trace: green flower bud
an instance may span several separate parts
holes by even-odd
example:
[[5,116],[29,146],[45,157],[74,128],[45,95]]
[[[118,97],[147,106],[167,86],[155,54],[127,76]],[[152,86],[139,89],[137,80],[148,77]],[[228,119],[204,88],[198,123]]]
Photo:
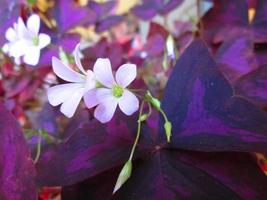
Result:
[[113,194],[120,189],[120,188],[128,179],[131,175],[132,169],[132,164],[131,160],[128,160],[125,164],[120,173],[116,183],[115,187],[113,191]]
[[148,90],[145,96],[146,100],[151,103],[151,105],[157,109],[157,110],[161,110],[160,109],[161,104],[159,100],[153,97],[149,91]]
[[172,129],[172,124],[168,121],[166,121],[164,125],[166,135],[167,139],[167,142],[170,142],[171,133]]

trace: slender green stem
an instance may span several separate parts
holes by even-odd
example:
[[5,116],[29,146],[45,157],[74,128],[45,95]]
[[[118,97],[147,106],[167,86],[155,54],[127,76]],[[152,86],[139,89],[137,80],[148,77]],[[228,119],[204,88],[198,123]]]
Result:
[[139,119],[140,119],[143,113],[144,103],[146,101],[142,101],[140,108],[138,120],[137,122],[138,124],[137,130],[137,134],[135,139],[134,144],[132,148],[131,153],[129,159],[130,160],[132,160],[134,152],[140,136],[141,130],[141,123],[142,123]]
[[162,115],[166,123],[168,120],[168,119],[166,115],[162,109],[160,107],[159,111]]

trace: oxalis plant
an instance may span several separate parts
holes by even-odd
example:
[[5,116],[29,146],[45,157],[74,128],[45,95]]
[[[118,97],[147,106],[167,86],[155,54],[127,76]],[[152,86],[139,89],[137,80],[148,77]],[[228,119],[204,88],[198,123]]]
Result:
[[[266,133],[267,127],[265,122],[267,118],[266,113],[260,110],[251,103],[240,96],[236,96],[226,78],[222,75],[203,41],[195,40],[186,50],[177,62],[170,76],[160,104],[148,91],[144,96],[138,113],[128,117],[120,113],[114,115],[112,120],[104,124],[95,120],[84,124],[79,128],[64,142],[58,145],[52,146],[44,151],[37,163],[37,184],[42,185],[65,185],[62,195],[66,198],[74,192],[82,194],[83,198],[148,199],[239,199],[262,198],[266,196],[264,184],[267,180],[245,152],[266,152],[266,146],[267,138]],[[144,112],[144,104],[147,104],[148,111]],[[159,111],[159,116],[153,110]],[[242,188],[251,188],[246,191]],[[259,180],[262,184],[256,184]],[[108,95],[113,94],[112,90]]]

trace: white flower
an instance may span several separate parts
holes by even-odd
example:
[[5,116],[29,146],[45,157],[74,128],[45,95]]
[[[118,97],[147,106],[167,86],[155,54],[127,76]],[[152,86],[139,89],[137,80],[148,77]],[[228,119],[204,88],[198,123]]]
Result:
[[71,82],[69,83],[59,85],[49,88],[47,92],[48,96],[48,101],[52,106],[56,106],[61,104],[60,111],[67,117],[71,118],[74,114],[82,98],[86,92],[94,88],[96,83],[94,79],[94,73],[90,70],[85,71],[81,64],[79,56],[79,45],[77,45],[74,52],[75,62],[77,66],[81,73],[79,73],[67,66],[61,61],[55,57],[52,58],[52,66],[54,71],[57,76],[66,81]]
[[37,65],[39,61],[40,55],[40,50],[50,44],[51,40],[49,36],[46,34],[42,34],[44,33],[39,34],[40,24],[40,19],[38,15],[34,14],[28,18],[26,26],[21,18],[19,18],[17,23],[14,23],[13,27],[8,28],[5,34],[5,36],[8,41],[3,47],[4,51],[8,53],[8,54],[16,59],[23,57],[23,61],[28,64],[31,65]]
[[125,64],[119,67],[117,71],[115,77],[115,81],[112,73],[111,64],[109,59],[98,58],[96,62],[93,69],[94,74],[96,80],[107,88],[101,87],[97,87],[89,91],[84,95],[84,99],[86,104],[88,108],[93,108],[91,107],[97,106],[94,112],[94,117],[103,123],[110,121],[113,116],[118,104],[122,112],[127,115],[131,115],[138,110],[139,106],[139,102],[136,96],[126,88],[136,77],[136,65],[132,64]]

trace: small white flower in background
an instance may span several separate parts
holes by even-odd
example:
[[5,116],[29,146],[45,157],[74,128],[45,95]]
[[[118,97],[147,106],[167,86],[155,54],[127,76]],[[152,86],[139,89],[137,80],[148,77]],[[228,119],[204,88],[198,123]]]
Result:
[[97,106],[94,112],[94,117],[100,121],[100,122],[105,123],[111,120],[118,105],[122,112],[127,115],[131,115],[138,110],[139,106],[139,102],[136,96],[126,88],[135,78],[137,73],[136,70],[136,65],[132,64],[125,64],[119,67],[115,75],[115,81],[114,79],[111,66],[110,60],[108,59],[99,58],[96,62],[93,69],[94,74],[96,79],[102,86],[91,90],[86,93],[84,97],[85,102],[88,108],[93,108],[91,107]]
[[86,92],[94,88],[96,83],[95,81],[93,72],[90,70],[85,71],[81,63],[79,56],[79,43],[75,49],[74,53],[75,61],[76,65],[80,71],[80,74],[67,66],[60,60],[55,57],[52,58],[52,64],[53,70],[57,76],[66,81],[71,83],[62,84],[49,88],[47,92],[48,96],[48,101],[52,106],[56,106],[62,104],[60,110],[65,116],[69,118],[73,116],[82,98]]
[[27,64],[32,65],[37,65],[39,61],[40,55],[40,50],[50,44],[51,38],[47,34],[41,33],[39,35],[40,23],[40,19],[38,15],[34,14],[28,18],[26,26],[21,18],[19,18],[17,23],[14,23],[13,27],[8,28],[5,34],[5,36],[8,41],[9,42],[4,45],[3,50],[11,56],[15,58],[15,60],[20,59],[18,58],[23,57],[23,61]]

